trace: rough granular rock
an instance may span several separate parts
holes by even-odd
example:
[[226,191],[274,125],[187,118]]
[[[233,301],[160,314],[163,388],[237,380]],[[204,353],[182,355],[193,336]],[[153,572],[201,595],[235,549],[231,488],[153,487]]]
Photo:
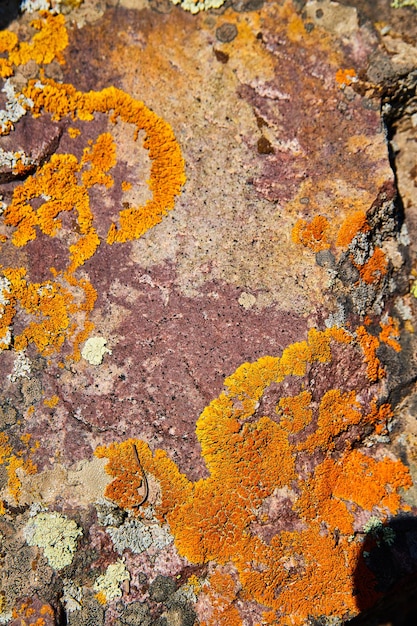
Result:
[[[110,624],[189,626],[195,622],[215,626],[346,621],[378,600],[370,565],[381,564],[368,530],[377,522],[387,538],[392,518],[417,512],[417,431],[409,394],[415,394],[417,261],[415,90],[417,35],[415,11],[391,8],[389,0],[365,2],[229,0],[216,10],[205,10],[221,2],[102,0],[66,1],[38,14],[34,1],[0,35],[0,150],[0,251],[0,374],[3,385],[0,416],[0,520],[3,584],[0,600],[0,623],[22,610],[21,598],[43,598],[58,620],[71,626]],[[393,548],[412,574],[417,571],[416,551],[398,539]],[[56,548],[67,558],[49,558]]]

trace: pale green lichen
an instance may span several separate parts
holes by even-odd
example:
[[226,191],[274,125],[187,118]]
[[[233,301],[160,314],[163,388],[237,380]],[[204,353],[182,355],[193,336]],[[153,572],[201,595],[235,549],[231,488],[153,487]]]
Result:
[[375,516],[371,516],[368,521],[363,528],[364,533],[372,535],[376,540],[378,547],[382,542],[389,546],[394,544],[395,538],[395,531],[391,528],[389,526],[385,526],[379,518]]
[[71,564],[77,544],[77,538],[82,535],[82,531],[73,520],[69,519],[65,516],[56,512],[41,512],[30,519],[24,531],[25,537],[28,545],[43,548],[45,556],[50,566],[55,570],[59,570]]
[[119,585],[126,580],[130,580],[130,575],[122,560],[118,560],[116,563],[109,565],[104,575],[98,577],[93,587],[94,591],[96,591],[100,601],[104,600],[107,602],[122,596],[122,592]]
[[81,354],[83,358],[93,365],[99,365],[103,362],[103,358],[106,353],[111,354],[111,350],[106,347],[107,340],[102,337],[90,337],[85,343],[81,351]]
[[394,8],[413,7],[417,9],[417,0],[393,0],[392,4],[390,5]]
[[179,5],[185,10],[195,14],[203,10],[216,9],[224,4],[225,0],[171,0],[172,4]]

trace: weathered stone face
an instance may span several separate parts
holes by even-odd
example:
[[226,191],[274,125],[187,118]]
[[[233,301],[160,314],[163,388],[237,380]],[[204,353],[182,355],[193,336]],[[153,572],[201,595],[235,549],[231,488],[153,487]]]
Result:
[[[417,71],[408,58],[416,43],[401,38],[401,12],[393,19],[398,37],[365,11],[331,1],[235,3],[204,12],[202,3],[174,7],[168,2],[51,2],[49,13],[34,0],[25,7],[41,13],[24,14],[0,35],[0,74],[5,82],[1,100],[0,175],[2,200],[0,290],[0,371],[3,383],[0,417],[1,534],[8,551],[13,527],[21,540],[21,565],[8,555],[0,616],[24,619],[30,605],[58,623],[64,610],[68,624],[281,624],[348,618],[375,602],[380,542],[406,553],[406,543],[390,534],[387,519],[415,508],[412,418],[402,409],[408,430],[393,437],[393,409],[415,380],[414,301],[407,291],[414,250],[403,222],[409,217],[411,241],[415,231],[410,175],[396,174],[405,206],[399,199],[380,104],[393,96],[398,75]],[[410,572],[417,568],[410,551]]]

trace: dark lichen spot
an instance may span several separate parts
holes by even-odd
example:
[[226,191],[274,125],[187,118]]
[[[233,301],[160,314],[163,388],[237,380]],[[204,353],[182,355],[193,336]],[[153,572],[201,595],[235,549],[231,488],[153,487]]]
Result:
[[335,259],[334,255],[330,250],[326,249],[320,251],[316,253],[316,262],[320,267],[333,268],[335,265]]
[[0,405],[0,429],[2,430],[15,424],[18,418],[18,413],[14,407],[5,402],[4,404]]
[[189,606],[181,604],[174,604],[166,611],[165,615],[167,624],[174,624],[180,626],[193,626],[196,620],[196,616],[193,610]]
[[83,598],[83,604],[81,610],[77,611],[72,611],[67,613],[67,626],[101,626],[104,624],[105,612],[103,607],[99,603],[94,596],[87,596]]
[[226,22],[224,23],[216,29],[216,37],[220,42],[225,43],[231,42],[236,37],[238,32],[235,24]]
[[151,584],[149,588],[149,594],[151,599],[157,602],[163,602],[167,600],[170,595],[176,591],[177,585],[175,581],[171,578],[160,575],[159,574]]
[[264,0],[234,0],[232,3],[232,8],[238,12],[253,11],[260,9],[264,5]]
[[262,136],[258,139],[257,144],[257,149],[259,154],[272,154],[274,153],[274,149],[270,142],[266,137]]
[[117,625],[136,626],[151,626],[153,623],[151,612],[147,604],[139,602],[133,602],[126,607],[119,619],[116,623]]
[[225,64],[227,63],[229,59],[229,55],[226,53],[220,50],[214,48],[213,50],[217,60],[222,63]]

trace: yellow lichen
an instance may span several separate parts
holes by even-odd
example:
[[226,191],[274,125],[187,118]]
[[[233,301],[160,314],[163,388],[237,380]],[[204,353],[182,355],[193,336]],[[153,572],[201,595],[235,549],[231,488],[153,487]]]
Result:
[[[5,465],[8,477],[7,486],[8,495],[13,500],[14,504],[18,504],[21,492],[22,482],[19,476],[19,471],[31,475],[36,473],[37,467],[30,458],[29,455],[33,448],[28,449],[29,443],[31,438],[30,434],[22,435],[21,440],[27,450],[21,450],[13,454],[13,449],[6,434],[1,432],[0,435],[0,465]],[[6,510],[3,503],[0,504],[1,514],[5,514]],[[22,457],[25,453],[26,459]]]
[[3,38],[3,46],[8,44],[7,49],[9,52],[9,62],[16,66],[23,65],[32,60],[39,64],[47,64],[56,59],[61,63],[65,63],[62,54],[68,44],[68,35],[65,26],[65,18],[62,14],[55,15],[45,11],[40,13],[40,18],[32,21],[31,25],[39,31],[33,38],[31,42],[19,42],[13,37]]
[[54,408],[58,403],[59,402],[59,398],[57,395],[53,395],[51,398],[47,399],[44,400],[44,405],[50,408]]
[[[77,239],[68,246],[69,258],[68,265],[61,274],[52,268],[53,277],[62,279],[34,284],[27,283],[25,268],[3,268],[3,275],[10,283],[0,329],[0,348],[10,348],[13,323],[19,307],[39,320],[32,322],[17,336],[13,336],[13,348],[22,350],[32,341],[43,355],[60,348],[66,339],[73,340],[73,358],[80,359],[80,343],[86,340],[93,327],[89,319],[97,294],[87,278],[76,278],[75,271],[93,256],[101,242],[94,224],[94,218],[90,205],[89,189],[97,184],[108,188],[113,185],[113,179],[109,172],[116,164],[116,145],[110,133],[104,133],[86,147],[80,160],[70,154],[55,154],[31,176],[14,189],[12,200],[4,214],[4,224],[12,228],[11,243],[21,248],[37,237],[39,232],[50,237],[56,237],[63,228],[61,216],[64,212],[75,212]],[[107,243],[123,242],[139,237],[162,220],[167,211],[173,208],[175,196],[179,194],[185,180],[183,159],[171,127],[143,104],[121,91],[112,87],[99,92],[81,93],[72,86],[45,80],[44,87],[32,80],[24,93],[33,103],[32,114],[36,116],[43,110],[51,114],[55,120],[67,115],[82,120],[92,120],[95,113],[110,113],[113,123],[119,118],[132,125],[136,136],[141,130],[145,131],[144,147],[148,149],[152,165],[149,185],[154,197],[141,207],[120,210],[120,226],[110,225],[107,235]],[[61,17],[44,15],[34,24],[40,31],[31,44],[19,44],[14,37],[3,37],[0,42],[15,65],[31,58],[40,63],[48,62],[67,46],[66,32]],[[70,323],[71,316],[78,312],[85,312],[84,324],[79,330]],[[54,27],[59,36],[61,27],[65,30],[60,47],[50,42]],[[84,300],[80,303],[73,290],[64,288],[65,282],[84,293]],[[50,53],[43,50],[45,42],[50,43]],[[70,135],[74,137],[79,133],[78,129],[70,129]]]

